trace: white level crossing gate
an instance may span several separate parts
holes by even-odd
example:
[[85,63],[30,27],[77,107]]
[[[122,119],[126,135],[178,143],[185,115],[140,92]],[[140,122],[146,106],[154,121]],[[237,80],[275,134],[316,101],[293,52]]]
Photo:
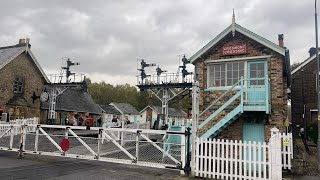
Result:
[[[71,126],[49,125],[31,124],[27,125],[9,124],[0,124],[0,150],[13,151],[18,151],[21,155],[25,153],[55,156],[93,160],[129,164],[152,167],[163,168],[183,169],[186,163],[185,136],[184,132],[169,132],[162,130],[132,129],[91,127],[90,130],[82,126]],[[181,143],[172,143],[167,140],[169,135],[171,137],[176,136],[181,139]],[[27,129],[35,129],[31,132]]]

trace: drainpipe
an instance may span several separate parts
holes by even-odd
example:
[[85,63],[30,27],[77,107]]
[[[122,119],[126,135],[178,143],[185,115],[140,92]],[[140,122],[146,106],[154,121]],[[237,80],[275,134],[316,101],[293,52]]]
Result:
[[304,126],[304,138],[307,139],[307,123],[305,118],[306,108],[305,102],[304,99],[304,71],[302,68],[301,72],[302,78],[302,96],[303,112],[303,117],[302,115]]

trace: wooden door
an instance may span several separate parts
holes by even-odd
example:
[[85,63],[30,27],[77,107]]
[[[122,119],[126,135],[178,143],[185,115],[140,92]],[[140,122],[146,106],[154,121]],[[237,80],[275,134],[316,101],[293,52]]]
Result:
[[[249,123],[245,123],[243,126],[243,141],[246,141],[248,145],[248,141],[251,141],[251,145],[255,141],[257,145],[259,141],[262,144],[265,140],[265,125],[263,124]],[[245,150],[246,156],[246,160],[250,160],[252,161],[254,159],[257,161],[260,159],[261,161],[265,155],[261,152],[263,152],[261,148],[261,151],[260,149],[261,155],[259,158],[258,152],[258,147],[254,153],[253,150],[251,147],[251,152],[247,146]],[[248,168],[249,164],[247,163],[246,165],[248,170]],[[258,171],[258,166],[256,165],[257,166],[256,168]],[[254,166],[254,164],[251,164],[251,166]],[[257,155],[254,157],[254,154]]]
[[265,104],[266,98],[266,90],[267,88],[265,83],[265,79],[267,75],[267,72],[266,61],[254,61],[252,62],[248,62],[247,79],[247,88],[248,86],[247,93],[247,103],[250,104],[257,105],[261,104]]

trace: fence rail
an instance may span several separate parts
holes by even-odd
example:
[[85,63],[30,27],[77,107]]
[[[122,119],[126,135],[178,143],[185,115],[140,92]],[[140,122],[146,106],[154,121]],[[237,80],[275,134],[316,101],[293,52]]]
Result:
[[[9,126],[5,124],[0,124],[1,127],[7,128],[4,132],[0,134],[0,150],[15,151],[22,153],[27,153],[44,155],[68,157],[72,158],[87,159],[119,163],[153,167],[164,168],[168,167],[181,170],[185,165],[185,150],[186,146],[184,141],[177,143],[162,141],[162,137],[168,133],[172,136],[185,136],[184,132],[172,132],[161,130],[137,129],[110,128],[92,127],[89,130],[82,126],[70,126],[52,125],[32,124],[28,125],[12,124]],[[21,130],[15,134],[11,133],[10,136],[3,136],[3,134],[10,133],[13,128],[20,128]],[[63,149],[63,141],[68,141],[68,149]],[[31,127],[37,129],[33,132],[27,132],[27,127]],[[151,136],[159,139],[155,141],[151,140]],[[163,149],[168,146],[172,147],[171,150]],[[127,138],[129,136],[134,138]]]
[[[13,135],[11,134],[16,135],[22,133],[21,125],[28,125],[24,128],[26,128],[26,132],[35,132],[36,128],[36,126],[31,126],[33,125],[37,125],[39,122],[39,118],[28,118],[26,119],[21,119],[11,120],[10,122],[6,122],[0,123],[0,135],[6,136]],[[8,129],[12,129],[10,131],[6,132]]]

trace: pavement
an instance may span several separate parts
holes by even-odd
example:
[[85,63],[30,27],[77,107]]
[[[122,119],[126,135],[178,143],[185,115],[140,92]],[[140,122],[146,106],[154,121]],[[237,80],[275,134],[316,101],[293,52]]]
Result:
[[17,152],[0,151],[0,180],[16,180],[20,179],[29,180],[40,180],[44,179],[53,180],[104,180],[135,180],[133,179],[146,180],[168,179],[178,180],[189,179],[181,175],[180,176],[180,171],[168,169],[161,169],[121,164],[104,162],[84,160],[66,158],[58,157],[54,157],[39,155],[25,154],[23,159],[17,159]]

